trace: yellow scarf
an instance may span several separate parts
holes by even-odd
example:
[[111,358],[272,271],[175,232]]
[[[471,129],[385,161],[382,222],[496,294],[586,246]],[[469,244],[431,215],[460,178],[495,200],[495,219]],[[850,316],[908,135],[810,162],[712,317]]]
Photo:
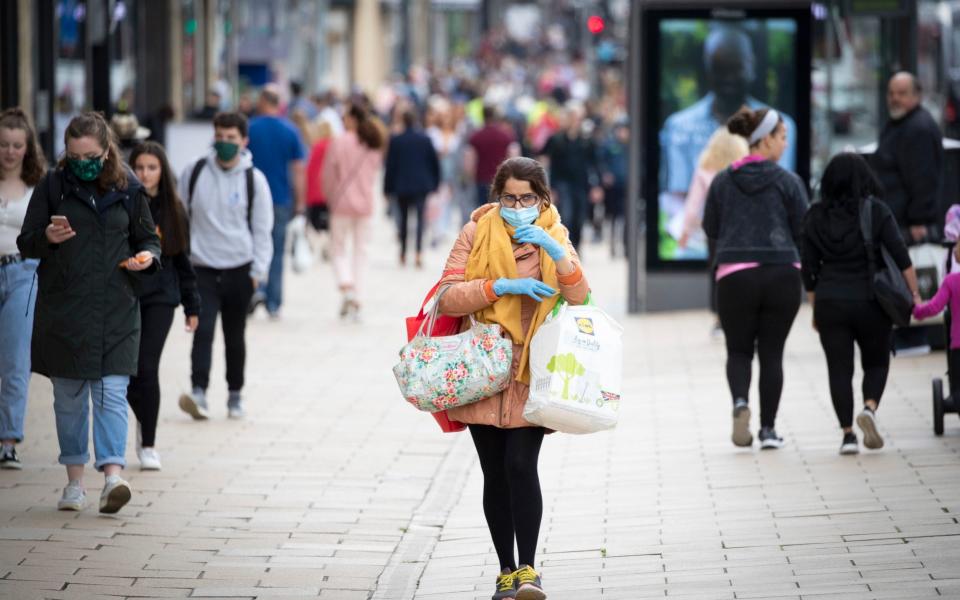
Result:
[[[497,207],[485,213],[478,221],[472,249],[465,270],[465,280],[483,279],[517,278],[518,274],[512,240],[515,229],[504,222]],[[532,337],[553,309],[560,298],[559,294],[541,301],[525,336],[523,331],[521,317],[521,295],[505,295],[475,315],[480,322],[499,324],[510,336],[515,344],[522,342],[523,350],[515,379],[528,385],[530,380],[529,365],[529,350]],[[561,224],[559,213],[555,207],[551,206],[541,213],[534,223],[544,229],[548,234],[566,247],[568,242],[566,230]],[[554,289],[559,289],[556,264],[541,247],[539,251],[541,280]]]

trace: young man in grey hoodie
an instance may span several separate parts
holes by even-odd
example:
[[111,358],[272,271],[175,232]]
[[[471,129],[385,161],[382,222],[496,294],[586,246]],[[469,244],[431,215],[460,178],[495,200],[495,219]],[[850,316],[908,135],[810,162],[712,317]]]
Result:
[[273,251],[271,235],[274,219],[271,194],[266,178],[253,164],[251,155],[246,149],[248,142],[248,119],[240,113],[218,113],[214,119],[214,151],[187,166],[179,180],[179,194],[190,218],[191,259],[196,271],[201,304],[199,325],[194,335],[192,354],[192,393],[181,395],[179,406],[197,420],[208,419],[206,395],[211,365],[213,340],[218,312],[221,316],[226,350],[226,378],[228,385],[228,418],[238,419],[244,416],[241,400],[246,357],[245,328],[249,302],[258,285],[266,280]]

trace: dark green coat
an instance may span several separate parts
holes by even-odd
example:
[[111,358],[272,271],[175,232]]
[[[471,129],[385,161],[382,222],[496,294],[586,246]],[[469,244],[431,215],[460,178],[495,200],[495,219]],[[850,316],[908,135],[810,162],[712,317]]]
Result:
[[[119,267],[120,262],[141,251],[150,251],[156,258],[161,255],[160,244],[143,187],[132,173],[128,173],[128,186],[125,190],[112,189],[101,195],[66,171],[56,170],[47,174],[34,190],[17,244],[23,257],[40,259],[37,298],[32,341],[32,370],[45,376],[78,379],[97,379],[110,375],[133,375],[137,374],[140,328],[139,300],[134,290],[136,276]],[[59,245],[49,243],[44,232],[53,213],[66,216],[77,236]],[[50,196],[57,189],[49,180],[50,176],[60,178],[61,199],[52,203]]]

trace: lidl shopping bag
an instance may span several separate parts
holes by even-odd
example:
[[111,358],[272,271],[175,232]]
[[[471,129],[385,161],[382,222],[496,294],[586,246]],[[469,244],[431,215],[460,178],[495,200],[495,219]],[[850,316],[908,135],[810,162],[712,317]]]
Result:
[[598,307],[592,305],[574,306],[564,305],[538,329],[531,343],[530,359],[531,381],[529,395],[524,412],[524,418],[532,423],[565,433],[591,433],[613,428],[617,424],[621,395],[622,365],[622,327]]

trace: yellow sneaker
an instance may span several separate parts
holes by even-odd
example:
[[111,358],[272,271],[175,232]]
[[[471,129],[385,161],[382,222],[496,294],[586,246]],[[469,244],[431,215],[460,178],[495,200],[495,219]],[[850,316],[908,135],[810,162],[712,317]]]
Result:
[[547,596],[543,589],[540,575],[531,567],[527,565],[521,565],[519,569],[512,574],[516,580],[517,589],[516,600],[546,600]]
[[515,599],[516,595],[516,581],[515,574],[506,570],[498,575],[496,581],[496,590],[491,599],[494,600]]

